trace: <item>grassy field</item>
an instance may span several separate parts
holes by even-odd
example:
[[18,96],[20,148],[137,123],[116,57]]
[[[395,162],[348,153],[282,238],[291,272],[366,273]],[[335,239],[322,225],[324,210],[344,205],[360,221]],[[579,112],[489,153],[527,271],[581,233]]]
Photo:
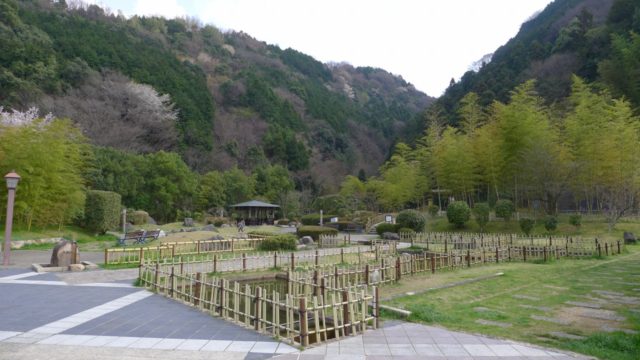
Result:
[[[582,216],[582,226],[577,228],[570,224],[568,214],[563,214],[558,217],[558,228],[554,231],[550,233],[545,229],[542,221],[538,221],[531,234],[549,234],[567,236],[578,236],[605,239],[621,239],[625,231],[632,232],[640,235],[640,220],[636,217],[623,218],[618,223],[613,230],[609,233],[607,223],[604,217],[599,215]],[[425,231],[430,232],[455,232],[459,231],[472,232],[481,232],[478,226],[474,219],[469,221],[464,229],[457,229],[448,223],[446,216],[440,216],[438,217],[428,217]],[[489,222],[484,232],[493,233],[523,233],[520,229],[518,221],[514,219],[509,222],[498,219]],[[528,215],[521,215],[527,218]]]
[[[382,297],[397,297],[384,303],[412,311],[409,320],[440,325],[452,329],[512,339],[579,352],[605,359],[640,359],[640,261],[640,246],[627,246],[627,251],[621,255],[601,259],[563,260],[542,264],[519,263],[485,266],[467,270],[460,270],[439,275],[407,278],[398,284],[382,288]],[[503,276],[464,285],[408,296],[400,296],[408,291],[413,291],[503,271]]]

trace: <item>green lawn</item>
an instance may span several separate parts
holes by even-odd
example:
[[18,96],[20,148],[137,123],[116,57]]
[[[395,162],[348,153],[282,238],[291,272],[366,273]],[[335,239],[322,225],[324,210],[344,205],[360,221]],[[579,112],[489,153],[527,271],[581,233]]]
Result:
[[[578,352],[606,359],[640,359],[640,335],[632,332],[640,332],[640,246],[627,246],[627,251],[621,255],[601,259],[563,260],[543,264],[519,263],[493,265],[416,278],[404,278],[401,283],[382,290],[384,296],[397,295],[409,290],[413,291],[447,283],[503,271],[504,276],[441,290],[435,290],[420,294],[387,300],[386,304],[412,311],[409,320],[440,325],[452,329],[524,341]],[[586,337],[581,340],[568,340],[549,333],[558,332]],[[568,301],[600,305],[600,310],[567,304]],[[488,320],[507,327],[479,324],[478,320]],[[608,332],[603,330],[607,327],[621,329],[630,333],[620,331]]]
[[[18,227],[13,229],[11,237],[12,241],[21,240],[28,240],[52,238],[63,238],[77,241],[81,251],[99,251],[116,245],[117,237],[109,234],[101,235],[92,234],[83,229],[76,226],[65,226],[61,229],[55,228],[41,228],[33,227],[28,232],[26,229]],[[20,250],[41,250],[52,249],[55,244],[36,244],[32,245],[26,245]],[[4,242],[4,228],[0,238]]]

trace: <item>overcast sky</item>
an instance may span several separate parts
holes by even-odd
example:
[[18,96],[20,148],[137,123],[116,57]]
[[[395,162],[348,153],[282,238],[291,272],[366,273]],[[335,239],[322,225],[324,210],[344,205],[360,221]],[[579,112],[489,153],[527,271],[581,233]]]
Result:
[[439,96],[448,85],[451,78],[459,79],[474,61],[493,51],[516,34],[521,24],[552,1],[548,0],[328,0],[318,1],[284,0],[89,0],[106,6],[115,11],[120,10],[126,15],[160,15],[171,18],[189,15],[222,29],[243,31],[260,40],[285,48],[290,47],[310,55],[323,62],[346,62],[356,66],[380,67],[400,76],[431,96]]

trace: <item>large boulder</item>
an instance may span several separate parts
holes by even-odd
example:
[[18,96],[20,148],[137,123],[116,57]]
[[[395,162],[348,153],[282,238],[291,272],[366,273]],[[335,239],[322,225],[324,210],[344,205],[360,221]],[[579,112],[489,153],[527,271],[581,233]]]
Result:
[[78,247],[76,242],[67,240],[63,240],[56,244],[52,251],[52,254],[50,262],[50,266],[57,267],[67,267],[72,264],[80,263],[80,259]]
[[312,237],[310,236],[303,236],[303,237],[298,240],[300,241],[298,241],[300,245],[309,245],[314,243],[314,241]]
[[635,244],[637,241],[637,239],[634,233],[628,232],[624,232],[623,237],[625,245],[626,244]]
[[188,227],[192,227],[194,226],[194,222],[193,218],[185,218],[184,217],[183,226]]

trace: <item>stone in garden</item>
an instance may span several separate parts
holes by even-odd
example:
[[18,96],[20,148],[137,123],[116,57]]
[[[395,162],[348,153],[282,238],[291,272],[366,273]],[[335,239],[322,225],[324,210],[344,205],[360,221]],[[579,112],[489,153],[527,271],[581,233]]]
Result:
[[524,308],[537,310],[545,312],[551,311],[552,309],[548,307],[540,306],[535,306],[523,304],[519,304],[518,306]]
[[213,236],[210,238],[208,239],[211,240],[224,240],[224,237],[220,235],[217,235]]
[[183,225],[184,226],[188,227],[192,227],[194,226],[194,222],[192,218],[184,218]]
[[401,239],[397,233],[385,232],[382,234],[382,238],[385,240],[395,240],[397,241]]
[[512,326],[512,324],[508,323],[501,322],[488,320],[482,319],[477,319],[475,322],[479,324],[493,326],[495,326],[503,328],[507,328]]
[[586,339],[586,337],[562,332],[550,332],[549,335],[555,338],[565,339],[574,340],[581,340]]
[[158,237],[160,238],[162,237],[166,237],[167,235],[165,231],[164,230],[160,230]]
[[303,237],[299,239],[299,244],[304,245],[309,245],[314,243],[314,241],[312,237],[310,236],[303,236]]
[[627,319],[619,315],[614,311],[610,310],[595,309],[589,308],[579,307],[575,309],[575,313],[579,316],[590,318],[603,320],[618,321],[624,321]]
[[638,331],[633,330],[629,329],[620,328],[612,327],[608,325],[603,325],[600,329],[606,332],[621,332],[632,335],[638,334]]
[[628,232],[624,232],[623,237],[625,245],[626,244],[635,244],[637,241],[637,239],[634,233]]
[[148,216],[147,219],[147,224],[153,225],[157,225],[157,222],[152,217]]
[[601,304],[585,302],[572,301],[568,301],[564,303],[570,305],[581,307],[596,309],[600,309],[602,306]]
[[69,270],[73,272],[77,271],[81,271],[85,270],[85,265],[81,264],[77,263],[79,264],[70,264],[68,267]]
[[549,322],[562,325],[569,325],[570,321],[562,319],[552,317],[548,317],[536,315],[531,315],[531,318],[541,321]]
[[78,247],[76,242],[71,241],[67,240],[63,240],[56,244],[52,251],[52,257],[51,255],[50,265],[54,267],[66,267],[74,263],[80,263],[80,259]]
[[201,229],[204,231],[215,231],[215,226],[213,224],[209,224],[205,226]]
[[540,299],[541,298],[525,295],[516,294],[511,297],[518,299],[524,299],[534,301],[539,301]]
[[484,307],[474,307],[474,309],[473,310],[477,312],[487,312],[491,311],[491,309]]

